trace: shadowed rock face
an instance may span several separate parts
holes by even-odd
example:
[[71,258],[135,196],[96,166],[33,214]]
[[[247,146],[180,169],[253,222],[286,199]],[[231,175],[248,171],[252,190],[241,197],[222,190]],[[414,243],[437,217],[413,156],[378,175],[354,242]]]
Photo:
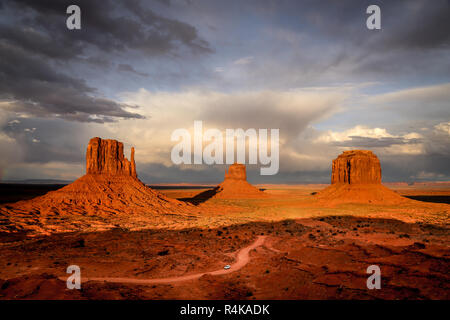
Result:
[[242,180],[246,181],[246,169],[245,165],[236,163],[234,163],[229,167],[228,172],[225,173],[225,180]]
[[134,147],[131,148],[131,161],[124,157],[123,148],[123,143],[119,142],[115,140],[103,139],[96,137],[91,139],[87,147],[86,160],[86,174],[125,175],[131,176],[137,178],[134,156]]
[[381,184],[381,169],[380,162],[376,155],[367,150],[354,150],[350,151],[346,151],[333,160],[332,167],[332,171],[331,184]]

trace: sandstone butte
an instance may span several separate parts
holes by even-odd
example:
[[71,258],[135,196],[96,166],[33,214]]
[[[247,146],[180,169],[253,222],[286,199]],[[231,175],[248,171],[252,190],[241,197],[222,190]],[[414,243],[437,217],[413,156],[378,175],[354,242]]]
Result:
[[345,151],[332,161],[332,166],[331,185],[315,194],[322,204],[327,204],[334,205],[342,203],[363,203],[384,204],[388,205],[412,201],[399,195],[381,184],[382,177],[380,161],[376,155],[370,151],[366,150],[353,150],[349,151]]
[[135,151],[133,146],[131,149],[131,158],[129,162],[124,156],[124,151],[123,143],[113,140],[107,140],[96,137],[91,139],[88,145],[86,155],[86,173],[96,175],[121,175],[130,176],[137,179],[136,167],[134,159],[134,155]]
[[172,199],[166,197],[157,191],[148,187],[138,179],[134,157],[134,148],[131,149],[131,159],[124,158],[123,143],[113,140],[102,139],[97,137],[91,139],[87,147],[86,158],[86,174],[67,186],[33,199],[0,206],[0,232],[16,232],[47,233],[85,230],[91,227],[96,230],[114,227],[113,222],[119,220],[117,225],[130,224],[134,227],[145,227],[145,221],[157,218],[155,216],[185,214],[193,211],[192,205]]
[[246,166],[243,164],[233,163],[228,169],[225,173],[224,181],[212,190],[205,191],[197,195],[194,199],[207,199],[211,198],[228,199],[235,199],[258,198],[263,198],[267,197],[267,194],[252,185],[247,181],[246,170]]

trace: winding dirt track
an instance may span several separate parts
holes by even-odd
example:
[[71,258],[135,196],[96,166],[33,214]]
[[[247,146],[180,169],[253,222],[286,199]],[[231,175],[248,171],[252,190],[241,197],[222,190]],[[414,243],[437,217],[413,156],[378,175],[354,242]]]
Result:
[[250,260],[249,253],[252,250],[258,247],[263,245],[266,238],[266,236],[258,236],[258,238],[250,245],[239,250],[236,257],[236,261],[232,264],[231,264],[229,269],[220,269],[213,271],[209,272],[205,272],[181,276],[164,278],[145,279],[127,278],[120,277],[116,278],[86,278],[82,277],[82,282],[93,281],[108,282],[117,283],[140,284],[146,285],[177,282],[197,279],[207,274],[210,275],[222,275],[234,272],[239,270],[245,266]]

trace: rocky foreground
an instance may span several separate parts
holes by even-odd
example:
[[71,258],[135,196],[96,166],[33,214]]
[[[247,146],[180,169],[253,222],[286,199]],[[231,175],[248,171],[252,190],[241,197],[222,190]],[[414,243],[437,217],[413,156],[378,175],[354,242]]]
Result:
[[[449,229],[426,224],[410,224],[391,219],[372,219],[344,216],[327,216],[322,218],[288,220],[275,223],[251,223],[211,229],[188,229],[181,231],[147,230],[133,232],[117,229],[104,232],[63,234],[2,244],[0,255],[2,266],[0,273],[0,298],[7,299],[377,299],[450,299]],[[98,281],[83,282],[83,278],[130,278],[135,279],[176,278],[222,269],[227,264],[232,265],[239,250],[255,241],[261,235],[266,236],[264,244],[249,252],[249,262],[237,271],[222,275],[205,275],[193,280],[145,285],[130,283],[113,283]],[[82,290],[68,290],[63,279],[68,276],[65,272],[67,266],[73,264],[80,265],[82,275]],[[381,290],[369,290],[365,284],[368,276],[366,272],[368,265],[378,265],[381,270]]]

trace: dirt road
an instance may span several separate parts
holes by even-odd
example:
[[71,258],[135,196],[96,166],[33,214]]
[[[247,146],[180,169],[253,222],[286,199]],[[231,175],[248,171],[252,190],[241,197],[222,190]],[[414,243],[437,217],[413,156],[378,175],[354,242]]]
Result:
[[[104,278],[96,277],[88,278],[82,277],[82,282],[93,281],[119,283],[138,284],[149,285],[165,283],[170,283],[191,280],[197,279],[207,274],[210,275],[222,275],[234,272],[239,270],[245,266],[250,260],[249,252],[258,247],[263,245],[266,238],[266,236],[258,236],[256,240],[250,245],[239,250],[236,256],[236,261],[232,264],[231,264],[229,269],[220,269],[213,271],[193,274],[181,276],[164,278],[146,279],[127,278],[123,277],[111,278]],[[60,279],[65,281],[68,278],[61,277]]]

